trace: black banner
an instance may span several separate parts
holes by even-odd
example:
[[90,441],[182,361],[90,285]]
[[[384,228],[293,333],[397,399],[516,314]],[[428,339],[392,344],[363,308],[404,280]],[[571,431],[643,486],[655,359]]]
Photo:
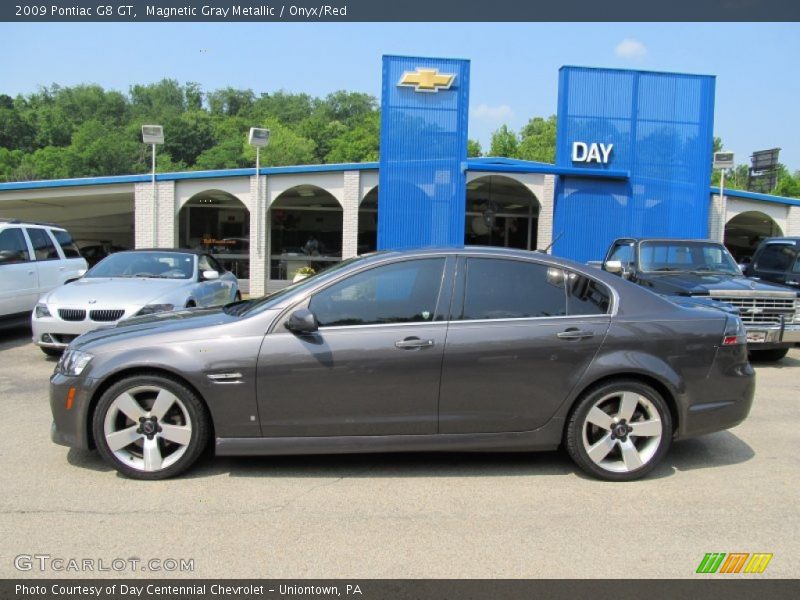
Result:
[[705,600],[765,600],[795,599],[800,595],[800,580],[773,580],[753,579],[751,574],[738,577],[713,580],[706,577],[688,580],[372,580],[104,580],[0,580],[0,598],[40,600],[87,599],[113,600],[137,598],[151,600],[188,600],[204,598],[231,598],[295,600],[313,598],[324,600],[347,598],[362,600],[508,600],[517,599],[584,600],[650,600],[686,598],[701,598]]
[[21,22],[69,22],[87,21],[110,22],[190,22],[194,21],[239,22],[436,22],[603,21],[695,21],[800,21],[800,3],[795,0],[672,0],[665,2],[629,0],[403,0],[396,2],[377,0],[291,0],[287,3],[282,2],[222,0],[47,0],[40,2],[28,0],[4,0],[0,5],[0,21]]

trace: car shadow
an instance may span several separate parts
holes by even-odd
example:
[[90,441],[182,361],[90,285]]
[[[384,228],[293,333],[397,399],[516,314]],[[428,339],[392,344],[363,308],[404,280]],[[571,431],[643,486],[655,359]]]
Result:
[[32,334],[30,324],[21,323],[23,324],[7,325],[0,327],[0,351],[16,348],[31,344],[31,338]]
[[778,361],[760,361],[751,359],[752,366],[758,369],[782,369],[800,366],[800,359],[793,355],[789,355]]
[[[576,467],[564,450],[542,452],[484,453],[433,452],[244,457],[215,457],[207,451],[189,471],[181,475],[181,479],[206,478],[223,475],[252,478],[336,478],[383,477],[387,478],[517,476],[567,476],[574,475],[586,480],[597,481]],[[696,438],[674,442],[664,460],[643,480],[670,477],[684,471],[719,467],[743,463],[753,458],[755,453],[751,447],[731,432],[725,431]],[[69,449],[66,459],[71,466],[98,472],[113,471],[96,451]]]

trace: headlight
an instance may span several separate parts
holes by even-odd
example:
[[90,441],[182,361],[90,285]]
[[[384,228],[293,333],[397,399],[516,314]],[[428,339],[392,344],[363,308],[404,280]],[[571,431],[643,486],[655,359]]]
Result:
[[35,305],[35,318],[51,317],[52,316],[48,308],[45,304],[40,304]]
[[170,304],[150,304],[152,305],[147,305],[138,312],[135,316],[140,316],[152,314],[160,312],[171,311],[174,309],[174,305]]
[[56,370],[63,375],[72,376],[77,376],[81,374],[85,368],[93,358],[91,354],[84,352],[68,349],[62,356],[57,365]]

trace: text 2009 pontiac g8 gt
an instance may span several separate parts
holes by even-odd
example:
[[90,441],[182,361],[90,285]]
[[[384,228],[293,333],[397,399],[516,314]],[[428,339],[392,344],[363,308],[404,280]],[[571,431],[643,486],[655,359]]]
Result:
[[538,253],[485,248],[385,252],[348,261],[266,298],[215,308],[152,315],[78,337],[61,359],[51,380],[52,438],[58,443],[81,448],[97,448],[108,463],[131,478],[156,479],[177,475],[191,465],[213,438],[219,455],[263,455],[426,450],[545,450],[564,445],[575,462],[587,472],[607,480],[631,480],[650,472],[666,453],[672,440],[733,427],[748,415],[754,392],[754,373],[746,358],[745,331],[738,317],[712,308],[683,307],[610,274]]

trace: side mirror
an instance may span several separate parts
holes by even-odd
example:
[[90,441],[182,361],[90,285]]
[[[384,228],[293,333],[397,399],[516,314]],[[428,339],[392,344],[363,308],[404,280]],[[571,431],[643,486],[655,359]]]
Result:
[[203,280],[207,281],[211,281],[219,279],[220,275],[218,271],[214,270],[207,270],[202,272],[202,276]]
[[300,308],[291,313],[288,320],[285,325],[288,330],[296,334],[312,333],[318,330],[318,324],[315,315],[309,310],[304,308]]
[[623,266],[621,261],[617,260],[608,260],[603,265],[603,269],[610,273],[619,274],[623,274]]

